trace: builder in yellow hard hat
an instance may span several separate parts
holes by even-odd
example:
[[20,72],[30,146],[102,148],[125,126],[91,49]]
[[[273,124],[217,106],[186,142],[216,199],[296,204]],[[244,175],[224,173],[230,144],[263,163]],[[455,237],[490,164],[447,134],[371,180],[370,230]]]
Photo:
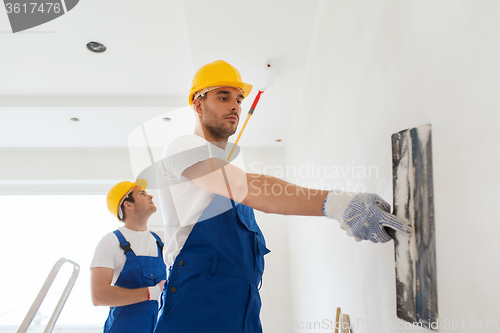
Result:
[[269,213],[289,215],[324,216],[338,220],[342,228],[358,240],[365,239],[374,242],[386,242],[391,239],[383,227],[388,226],[403,232],[411,232],[407,222],[399,220],[387,212],[391,207],[375,194],[354,194],[336,191],[325,191],[303,188],[276,178],[257,174],[248,174],[241,168],[227,162],[229,151],[228,138],[236,132],[241,112],[241,103],[250,93],[252,86],[242,81],[239,71],[227,62],[219,60],[202,66],[195,74],[189,94],[189,102],[195,112],[196,122],[194,134],[182,136],[174,140],[165,150],[159,165],[157,176],[160,200],[168,244],[165,253],[165,260],[170,269],[168,282],[162,294],[162,305],[155,333],[184,332],[231,333],[235,332],[254,333],[262,332],[259,315],[261,306],[259,291],[264,265],[264,255],[270,252],[255,219],[253,209]]
[[[241,111],[241,103],[250,93],[252,89],[252,85],[243,82],[240,75],[239,71],[225,61],[220,60],[208,64],[200,68],[194,76],[189,94],[188,100],[195,112],[196,118],[196,123],[195,134],[224,147],[224,142],[227,143],[228,137],[234,134],[237,128]],[[209,96],[212,101],[216,101],[219,105],[225,102],[226,108],[215,107],[212,103],[206,103]],[[231,99],[232,104],[228,109],[227,104]]]
[[135,182],[123,181],[112,187],[107,196],[107,206],[110,213],[124,223],[123,226],[103,237],[97,246],[91,266],[91,292],[94,305],[110,306],[110,312],[104,328],[104,332],[118,332],[122,333],[153,332],[158,312],[158,299],[163,287],[166,277],[166,267],[163,260],[163,232],[157,232],[149,231],[147,227],[148,218],[156,211],[152,196],[146,193],[147,181],[139,179]]

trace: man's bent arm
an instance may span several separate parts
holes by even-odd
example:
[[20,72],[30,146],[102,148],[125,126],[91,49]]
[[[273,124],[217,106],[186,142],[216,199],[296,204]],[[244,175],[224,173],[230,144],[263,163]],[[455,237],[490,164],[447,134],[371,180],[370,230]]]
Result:
[[92,301],[94,306],[108,306],[112,307],[129,305],[149,300],[148,299],[148,288],[127,289],[111,285],[114,270],[110,268],[100,267],[95,267],[91,269],[91,291]]

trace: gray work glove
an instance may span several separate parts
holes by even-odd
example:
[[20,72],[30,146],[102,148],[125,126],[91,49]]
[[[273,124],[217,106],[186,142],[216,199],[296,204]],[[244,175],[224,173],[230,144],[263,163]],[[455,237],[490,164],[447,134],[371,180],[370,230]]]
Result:
[[383,228],[388,227],[400,232],[411,235],[412,229],[411,223],[399,219],[390,213],[390,205],[379,196],[375,194],[365,193],[360,194],[343,192],[333,190],[328,195],[325,200],[323,211],[324,215],[328,218],[336,219],[339,223],[341,229],[345,230],[348,235],[354,237],[356,241],[369,240],[375,243],[385,243],[392,239],[388,233]]

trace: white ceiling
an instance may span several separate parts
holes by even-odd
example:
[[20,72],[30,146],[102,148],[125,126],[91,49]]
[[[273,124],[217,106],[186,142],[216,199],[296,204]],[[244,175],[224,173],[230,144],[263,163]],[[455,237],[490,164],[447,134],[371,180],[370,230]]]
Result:
[[[275,67],[274,80],[264,94],[240,142],[243,145],[269,146],[286,144],[287,130],[305,66],[311,35],[313,31],[319,0],[262,0],[246,1],[224,0],[151,0],[138,2],[130,0],[84,0],[68,13],[50,22],[23,32],[12,34],[5,9],[0,8],[0,147],[126,147],[129,143],[129,136],[143,124],[155,121],[154,131],[167,131],[170,136],[192,132],[190,110],[187,106],[187,94],[193,74],[201,65],[219,59],[225,60],[237,67],[245,80],[254,85],[254,90],[243,106],[244,113],[248,110],[262,81],[262,69],[268,61]],[[88,41],[97,41],[105,44],[109,50],[102,54],[96,54],[85,49]],[[79,122],[70,121],[72,117],[80,118]],[[167,116],[173,119],[169,122],[162,121]],[[276,139],[283,139],[283,143],[276,143]]]

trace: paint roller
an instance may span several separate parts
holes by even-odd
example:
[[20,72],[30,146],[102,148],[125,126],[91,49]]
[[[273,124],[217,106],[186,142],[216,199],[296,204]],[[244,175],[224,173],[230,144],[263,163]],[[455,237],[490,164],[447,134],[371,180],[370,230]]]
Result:
[[262,83],[261,87],[258,92],[253,102],[249,111],[246,119],[242,127],[232,148],[228,156],[227,160],[230,161],[235,148],[239,141],[243,133],[250,118],[253,114],[262,94],[266,89],[272,82],[274,71],[274,66],[268,61],[263,68]]

